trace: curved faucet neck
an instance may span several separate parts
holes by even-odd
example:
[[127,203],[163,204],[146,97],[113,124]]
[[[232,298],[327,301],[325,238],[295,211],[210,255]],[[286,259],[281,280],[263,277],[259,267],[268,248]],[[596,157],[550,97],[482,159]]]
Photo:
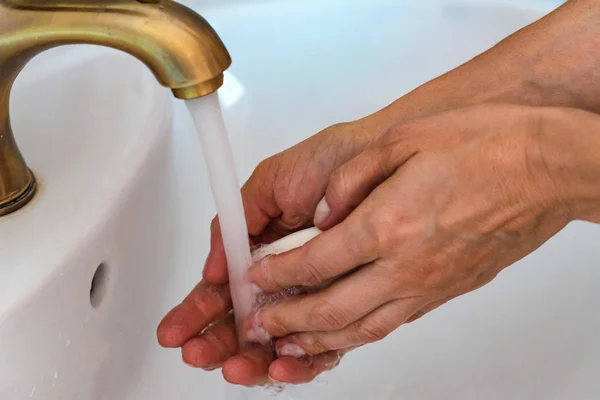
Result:
[[223,84],[223,73],[231,64],[230,55],[217,34],[202,17],[187,7],[170,0],[5,0],[0,5],[0,69],[0,216],[13,212],[28,202],[35,192],[35,181],[17,147],[10,124],[9,113],[10,92],[17,77],[28,62],[38,54],[53,47],[71,44],[91,44],[109,47],[123,51],[135,57],[149,67],[160,84],[171,89],[177,98],[188,99],[200,97],[216,91]]

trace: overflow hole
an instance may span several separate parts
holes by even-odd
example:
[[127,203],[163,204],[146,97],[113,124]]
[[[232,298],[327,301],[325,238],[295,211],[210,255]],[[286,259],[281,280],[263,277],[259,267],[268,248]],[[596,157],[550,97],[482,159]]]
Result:
[[90,300],[91,304],[94,308],[98,308],[101,304],[105,296],[108,284],[108,268],[105,263],[101,263],[97,268],[94,275],[92,279],[90,290]]

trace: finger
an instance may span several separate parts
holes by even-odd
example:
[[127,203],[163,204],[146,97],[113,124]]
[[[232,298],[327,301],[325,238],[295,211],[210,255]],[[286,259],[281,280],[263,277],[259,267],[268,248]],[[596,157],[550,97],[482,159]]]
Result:
[[263,385],[269,382],[268,376],[270,357],[264,349],[258,348],[248,348],[241,353],[229,359],[224,363],[222,371],[225,379],[231,383],[246,386],[252,386]]
[[314,355],[330,351],[372,343],[383,339],[406,321],[424,304],[423,299],[415,298],[393,300],[382,306],[363,318],[340,330],[328,332],[310,332],[297,334],[278,340],[276,344],[277,353],[282,357],[291,352],[297,357],[303,354]]
[[360,269],[348,276],[336,282],[326,289],[313,294],[291,297],[286,299],[278,305],[261,309],[258,313],[256,319],[267,332],[275,337],[283,337],[296,332],[333,331],[341,329],[366,315],[392,299],[396,293],[396,288],[389,283],[389,274],[384,267],[373,263]]
[[324,372],[332,369],[338,365],[341,359],[342,353],[335,351],[330,352],[313,357],[300,359],[288,357],[284,357],[276,360],[272,363],[269,369],[269,376],[271,380],[284,383],[295,384],[303,384],[308,383]]
[[160,345],[167,348],[176,348],[180,347],[188,340],[195,336],[197,336],[211,323],[224,317],[232,308],[231,297],[228,285],[213,286],[201,281],[183,301],[166,315],[161,322],[157,330],[157,335]]
[[414,313],[407,321],[407,323],[410,323],[415,321],[419,319],[425,315],[431,312],[445,304],[454,298],[455,297],[448,297],[444,299],[441,299],[443,300],[433,302],[427,305]]
[[216,216],[211,223],[210,250],[205,263],[203,271],[203,278],[208,284],[221,285],[227,283],[228,281],[227,261],[221,234],[219,222],[218,218]]
[[362,265],[366,264],[377,258],[378,247],[376,242],[369,235],[360,218],[349,219],[312,239],[302,246],[284,253],[265,258],[252,266],[249,272],[249,279],[266,292],[276,292],[295,286],[315,287],[331,279],[347,273]]
[[200,368],[208,370],[212,370],[222,366],[225,361],[236,354],[238,350],[238,345],[233,316],[228,317],[209,327],[199,336],[191,339],[182,346],[182,357],[185,363],[196,368]]
[[343,220],[379,185],[393,174],[396,170],[410,159],[416,152],[410,147],[397,144],[386,146],[377,146],[365,151],[336,169],[330,176],[325,196],[318,205],[315,214],[314,225],[323,230],[327,230]]

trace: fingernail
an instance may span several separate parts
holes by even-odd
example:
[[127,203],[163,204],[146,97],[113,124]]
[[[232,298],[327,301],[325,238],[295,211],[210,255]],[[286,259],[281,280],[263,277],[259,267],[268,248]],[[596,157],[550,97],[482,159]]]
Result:
[[317,226],[321,224],[329,217],[331,213],[331,209],[325,197],[318,203],[316,210],[315,209],[314,224]]
[[290,357],[298,358],[302,357],[306,355],[306,353],[299,345],[292,343],[287,343],[280,347],[277,351],[278,356],[283,357],[283,356]]

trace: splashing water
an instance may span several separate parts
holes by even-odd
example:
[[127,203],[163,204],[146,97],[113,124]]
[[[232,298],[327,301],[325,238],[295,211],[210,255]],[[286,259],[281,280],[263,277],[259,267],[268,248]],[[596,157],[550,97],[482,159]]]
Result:
[[[217,93],[185,102],[191,114],[201,142],[205,160],[207,166],[212,193],[216,204],[227,261],[236,326],[240,327],[243,320],[252,312],[255,299],[260,292],[259,288],[247,281],[246,274],[252,263],[248,234],[239,181],[237,176],[232,152]],[[248,342],[243,329],[238,329],[238,336],[241,347]]]

